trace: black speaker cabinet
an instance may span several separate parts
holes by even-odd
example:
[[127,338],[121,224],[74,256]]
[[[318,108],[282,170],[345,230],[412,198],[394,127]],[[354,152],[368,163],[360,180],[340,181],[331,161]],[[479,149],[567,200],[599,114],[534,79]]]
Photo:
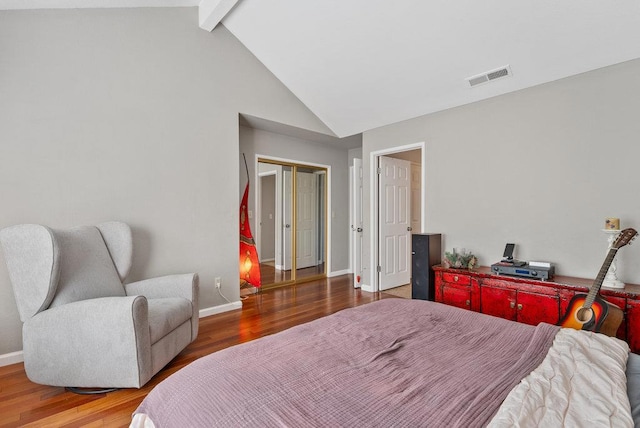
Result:
[[441,234],[412,234],[412,299],[430,300],[433,301],[435,297],[435,287],[434,289],[435,275],[432,266],[437,265],[441,263]]

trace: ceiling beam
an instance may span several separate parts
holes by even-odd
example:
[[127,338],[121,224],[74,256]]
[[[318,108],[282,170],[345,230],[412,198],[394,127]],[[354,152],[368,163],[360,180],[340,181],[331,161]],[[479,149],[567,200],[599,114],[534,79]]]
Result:
[[199,5],[199,27],[210,32],[215,28],[236,4],[239,0],[202,0]]

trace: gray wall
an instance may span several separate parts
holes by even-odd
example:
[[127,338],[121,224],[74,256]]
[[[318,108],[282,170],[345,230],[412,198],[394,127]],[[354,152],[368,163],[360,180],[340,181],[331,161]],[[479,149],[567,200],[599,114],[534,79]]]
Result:
[[[325,133],[328,129],[222,26],[209,33],[198,28],[197,8],[156,8],[144,9],[0,11],[0,228],[19,223],[40,223],[56,227],[92,224],[108,220],[124,220],[134,229],[134,263],[130,280],[181,272],[197,271],[201,278],[201,308],[225,304],[215,291],[213,278],[220,275],[224,294],[232,301],[239,301],[238,258],[238,212],[239,208],[238,113],[250,113],[274,121]],[[4,261],[0,258],[0,354],[21,350],[21,327]]]
[[[240,130],[240,149],[246,156],[251,177],[255,177],[254,168],[255,156],[256,154],[298,161],[302,163],[331,165],[331,194],[332,210],[334,214],[331,219],[331,272],[341,271],[349,268],[349,189],[348,150],[329,146],[319,143],[285,135],[242,126]],[[253,193],[254,189],[250,189],[250,210],[255,200]],[[241,170],[241,183],[245,182],[246,172]],[[255,230],[253,222],[251,230]]]
[[[620,217],[622,227],[640,228],[639,166],[640,152],[640,95],[640,59],[476,103],[365,132],[363,136],[364,168],[368,171],[371,151],[422,141],[426,142],[426,232],[443,232],[445,249],[465,247],[478,255],[481,264],[488,265],[500,259],[506,242],[516,242],[517,256],[524,260],[551,261],[557,265],[558,274],[590,278],[596,276],[606,253],[606,238],[602,230],[606,217]],[[623,248],[618,255],[620,280],[640,284],[640,245]],[[365,177],[365,207],[370,203],[370,179],[368,173]],[[370,260],[369,237],[365,235],[366,261]],[[370,218],[366,217],[365,230],[369,230]]]
[[357,158],[358,159],[362,159],[362,147],[359,148],[351,149],[348,152],[349,166],[353,166],[353,159]]

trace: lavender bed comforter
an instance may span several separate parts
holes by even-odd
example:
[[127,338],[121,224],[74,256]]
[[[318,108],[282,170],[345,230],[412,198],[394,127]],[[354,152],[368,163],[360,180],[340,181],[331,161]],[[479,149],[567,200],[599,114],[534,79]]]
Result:
[[202,358],[169,377],[153,389],[135,412],[157,427],[228,427],[385,426],[482,426],[487,424],[511,389],[544,359],[558,328],[547,324],[534,327],[430,302],[400,299],[386,299],[334,314],[280,333],[226,349]]

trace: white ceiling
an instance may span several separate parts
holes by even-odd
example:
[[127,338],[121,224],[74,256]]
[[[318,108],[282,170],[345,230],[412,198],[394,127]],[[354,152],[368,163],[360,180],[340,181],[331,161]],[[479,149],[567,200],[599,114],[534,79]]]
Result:
[[[195,0],[0,0],[0,9],[70,7],[111,7],[192,6],[199,3],[201,16],[205,7],[223,9],[238,2],[221,22],[279,79],[339,137],[349,136],[366,130],[570,76],[640,57],[640,3],[636,0],[531,0],[525,1],[503,0],[399,0],[395,1],[365,0],[203,0],[199,2]],[[512,76],[471,88],[465,78],[501,67],[510,65]]]
[[[636,0],[609,1],[597,0],[482,0],[433,1],[417,0],[335,0],[313,1],[287,0],[241,0],[222,22],[247,48],[338,136],[345,136],[385,125],[547,82],[640,57],[640,3]],[[471,88],[465,78],[509,64],[514,75]]]

